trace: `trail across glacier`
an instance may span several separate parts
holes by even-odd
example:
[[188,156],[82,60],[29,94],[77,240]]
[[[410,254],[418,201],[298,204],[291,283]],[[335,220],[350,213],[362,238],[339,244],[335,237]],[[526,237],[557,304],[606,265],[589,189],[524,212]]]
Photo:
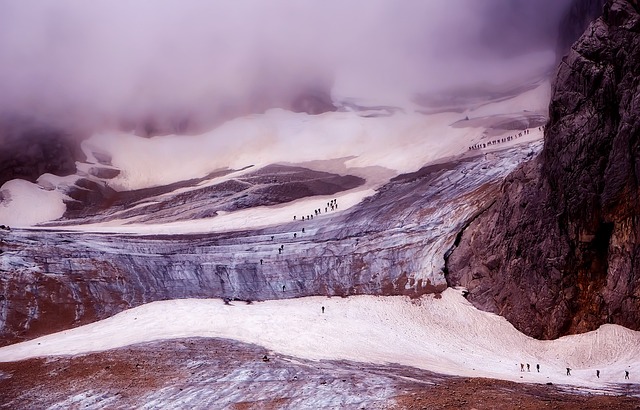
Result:
[[[613,325],[606,325],[595,331],[551,341],[538,341],[520,333],[501,317],[477,310],[462,297],[459,290],[449,289],[439,297],[432,295],[413,300],[406,297],[357,296],[346,298],[313,297],[252,303],[236,302],[229,306],[216,299],[191,299],[156,302],[128,310],[102,321],[21,343],[0,348],[0,361],[13,361],[42,356],[69,355],[106,350],[144,342],[189,337],[217,337],[258,344],[278,353],[314,360],[348,360],[372,363],[395,363],[424,369],[444,374],[474,377],[488,377],[522,382],[566,384],[606,390],[609,383],[633,383],[640,373],[640,333]],[[520,372],[520,363],[529,364],[531,371]],[[624,380],[624,370],[630,371],[631,379]],[[566,375],[566,367],[572,368],[571,376]],[[536,364],[540,364],[540,373],[536,371]],[[600,369],[600,379],[594,374]]]

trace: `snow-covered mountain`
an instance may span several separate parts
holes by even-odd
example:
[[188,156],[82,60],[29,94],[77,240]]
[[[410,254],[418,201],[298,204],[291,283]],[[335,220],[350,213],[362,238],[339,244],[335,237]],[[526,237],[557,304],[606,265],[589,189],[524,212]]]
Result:
[[[536,195],[538,164],[556,159],[575,172],[558,140],[578,133],[558,107],[592,83],[577,81],[565,66],[556,80],[548,75],[553,53],[537,51],[524,55],[505,42],[502,69],[479,56],[466,77],[457,72],[468,60],[432,65],[434,77],[417,84],[416,67],[405,65],[404,50],[394,50],[388,62],[377,54],[343,60],[330,81],[310,60],[279,73],[276,62],[245,82],[268,78],[251,91],[231,62],[216,74],[229,75],[229,85],[212,80],[198,93],[199,63],[210,62],[208,55],[186,71],[195,76],[176,95],[176,101],[196,95],[201,106],[190,115],[163,99],[167,90],[148,91],[165,77],[149,78],[145,90],[157,99],[149,116],[147,101],[127,100],[133,116],[113,116],[104,101],[89,103],[53,125],[64,128],[70,119],[82,117],[72,136],[26,123],[0,130],[0,139],[10,134],[14,153],[31,146],[24,156],[12,158],[0,190],[0,408],[421,408],[423,392],[470,393],[456,382],[473,383],[489,377],[489,392],[474,388],[472,393],[518,407],[521,393],[527,403],[566,400],[595,408],[638,404],[639,332],[601,321],[588,332],[544,341],[530,337],[541,321],[551,327],[565,319],[528,301],[546,296],[545,281],[514,291],[522,263],[509,246],[522,242],[517,223],[506,226],[500,221],[523,215],[523,232],[548,221],[555,208],[530,217],[528,203],[547,202],[547,186]],[[617,42],[637,21],[637,5],[629,0],[610,0],[606,15],[578,45],[593,51],[611,27]],[[353,32],[385,47],[421,34],[422,26],[407,21],[406,33],[368,31],[378,10],[393,11],[391,21],[408,11],[381,3],[357,12],[363,20]],[[242,84],[242,99],[207,106],[210,91],[229,91]],[[309,91],[308,83],[282,80],[310,67],[323,86]],[[512,11],[486,6],[505,22],[518,10],[536,10],[517,1]],[[459,398],[427,402],[454,409],[470,404]],[[495,27],[479,36],[492,43],[507,29]],[[592,67],[574,51],[566,67]],[[446,17],[450,11],[432,4],[418,9]],[[521,254],[553,254],[535,243]],[[545,258],[531,266],[551,266],[558,261]],[[517,314],[528,309],[536,312],[535,321]],[[567,181],[560,166],[550,179]],[[333,20],[338,7],[316,17]],[[190,29],[185,39],[211,33]],[[332,46],[345,52],[353,38]],[[301,44],[317,44],[302,30]],[[592,118],[609,118],[605,106]],[[278,56],[289,62],[288,50],[278,50]],[[272,42],[273,33],[254,28]],[[40,144],[40,133],[56,136]],[[354,22],[341,16],[336,25]],[[458,45],[464,35],[446,41]],[[122,98],[117,87],[108,96]],[[100,106],[105,117],[92,117]],[[178,16],[160,17],[172,24]],[[51,78],[65,77],[53,68]],[[363,71],[363,62],[378,64]]]

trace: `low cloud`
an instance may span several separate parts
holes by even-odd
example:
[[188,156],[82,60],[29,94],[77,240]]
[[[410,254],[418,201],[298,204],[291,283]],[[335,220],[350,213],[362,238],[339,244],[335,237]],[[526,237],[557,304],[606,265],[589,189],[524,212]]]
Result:
[[[187,0],[140,0],[133,2],[96,0],[22,1],[0,1],[0,114],[5,118],[26,117],[64,128],[96,129],[133,127],[150,119],[205,126],[210,122],[283,104],[304,90],[328,90],[339,79],[344,82],[359,81],[367,91],[410,89],[421,92],[472,81],[497,82],[515,70],[527,70],[520,57],[529,52],[555,48],[555,29],[568,0],[449,0],[445,1],[395,0],[346,1],[342,0],[245,0],[223,1]],[[511,60],[520,62],[512,67],[500,65]]]

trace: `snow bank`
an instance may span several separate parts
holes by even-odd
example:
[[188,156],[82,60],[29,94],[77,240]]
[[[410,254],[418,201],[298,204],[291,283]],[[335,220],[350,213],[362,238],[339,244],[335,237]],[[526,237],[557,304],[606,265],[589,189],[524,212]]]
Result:
[[[357,296],[346,298],[313,297],[246,304],[240,301],[228,307],[219,300],[190,299],[155,302],[126,311],[103,321],[21,343],[0,348],[0,361],[15,361],[38,356],[71,355],[104,350],[150,341],[187,337],[221,337],[261,345],[276,352],[314,360],[349,360],[377,363],[395,363],[417,367],[445,374],[506,379],[515,381],[564,383],[594,388],[606,388],[607,383],[624,382],[624,370],[630,370],[633,382],[640,373],[640,334],[614,325],[606,325],[593,332],[552,341],[537,341],[518,332],[504,318],[475,309],[455,290],[449,289],[439,298],[432,296],[414,300],[404,297]],[[520,363],[530,363],[531,372],[520,372]],[[572,376],[566,376],[565,367],[572,367]],[[595,368],[601,371],[600,379],[595,378]],[[540,373],[536,372],[535,365],[540,363]]]
[[64,214],[66,207],[63,200],[66,196],[52,186],[48,189],[36,184],[23,180],[16,179],[6,182],[0,189],[0,224],[12,226],[31,226],[42,222],[55,220],[59,218]]

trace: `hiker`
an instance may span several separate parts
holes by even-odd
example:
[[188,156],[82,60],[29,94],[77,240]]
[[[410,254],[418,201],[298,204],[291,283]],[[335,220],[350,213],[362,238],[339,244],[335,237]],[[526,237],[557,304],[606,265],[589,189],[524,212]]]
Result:
[[297,237],[297,233],[294,232],[293,237],[296,238]]
[[321,308],[323,314],[325,310],[325,307],[323,306]]
[[274,240],[274,236],[271,236],[271,240],[273,241]]
[[302,233],[305,233],[305,228],[302,228]]
[[540,366],[541,365],[537,364],[536,365],[537,372],[540,372]]
[[280,248],[278,248],[279,255],[280,254],[282,253],[282,249]]
[[285,292],[285,290],[286,286],[284,284],[282,287],[282,291]]
[[296,220],[296,216],[294,214],[293,218],[294,222]]
[[263,259],[260,259],[260,265],[264,264],[263,263]]
[[625,379],[629,379],[629,371],[625,371]]
[[530,367],[529,363],[526,364],[527,370],[527,372],[530,372]]
[[520,364],[521,372],[524,372],[524,364],[522,363]]
[[596,370],[596,375],[598,379],[600,376],[600,370]]
[[568,367],[566,369],[566,375],[569,376],[571,375],[570,371],[572,370]]

